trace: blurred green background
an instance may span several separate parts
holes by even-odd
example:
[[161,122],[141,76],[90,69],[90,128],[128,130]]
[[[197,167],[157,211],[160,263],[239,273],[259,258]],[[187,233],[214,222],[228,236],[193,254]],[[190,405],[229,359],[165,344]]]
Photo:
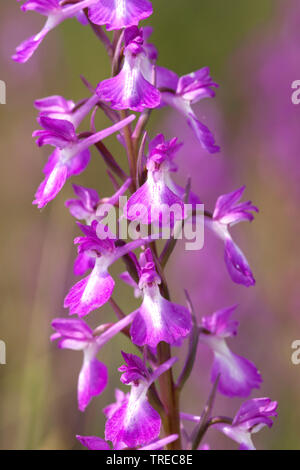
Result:
[[[68,21],[51,33],[28,64],[22,65],[13,63],[10,58],[16,45],[39,29],[43,19],[34,13],[22,14],[16,1],[1,2],[0,78],[7,83],[7,104],[0,106],[1,120],[1,164],[0,185],[2,222],[1,239],[1,292],[0,337],[7,344],[7,365],[0,365],[0,449],[65,449],[78,448],[75,433],[103,436],[104,420],[100,409],[112,400],[114,388],[119,385],[120,346],[128,349],[128,342],[121,338],[116,338],[104,348],[102,357],[111,370],[109,385],[103,395],[94,399],[84,415],[76,409],[76,383],[82,354],[69,351],[59,351],[49,342],[51,318],[65,314],[62,307],[64,296],[73,282],[72,266],[75,255],[72,239],[78,232],[73,220],[64,206],[64,200],[72,195],[71,185],[67,184],[61,194],[41,213],[31,204],[49,149],[38,149],[30,135],[36,127],[36,112],[33,107],[34,99],[57,93],[75,101],[86,96],[86,91],[79,77],[81,73],[94,85],[109,75],[109,63],[103,49],[88,27],[83,27],[74,20]],[[151,40],[159,48],[159,63],[183,75],[205,65],[210,66],[213,77],[221,86],[213,105],[218,109],[224,139],[221,157],[235,172],[230,191],[246,182],[248,195],[261,209],[260,217],[249,227],[243,226],[240,232],[259,285],[251,291],[237,286],[240,301],[248,312],[241,320],[239,351],[259,364],[264,380],[263,388],[256,396],[267,395],[279,401],[279,418],[271,431],[263,430],[256,439],[257,447],[268,449],[300,449],[299,418],[300,367],[291,364],[291,342],[300,337],[298,302],[291,303],[291,295],[297,297],[299,266],[299,229],[297,196],[291,196],[289,180],[271,161],[261,164],[262,150],[254,131],[248,135],[247,121],[257,90],[246,86],[245,75],[250,82],[256,70],[247,60],[248,44],[253,44],[251,54],[265,42],[274,42],[280,30],[281,12],[295,7],[293,0],[190,0],[184,3],[180,0],[170,2],[153,0],[155,14],[146,22],[155,28]],[[199,357],[197,364],[197,382],[191,381],[182,400],[184,411],[200,412],[209,391],[208,364]],[[103,162],[95,153],[91,165],[84,174],[73,179],[76,183],[97,188],[101,196],[107,196],[111,190]],[[118,284],[115,295],[127,313],[138,304],[128,296],[126,287]],[[234,443],[210,431],[207,439],[213,448],[236,448]],[[152,118],[150,129],[162,131],[167,128],[167,112],[160,112]],[[241,401],[222,400],[216,404],[222,415],[234,412]],[[176,265],[174,260],[170,270],[170,284],[177,299],[184,300],[177,286]],[[125,158],[114,138],[110,138],[109,145],[122,163]],[[101,320],[107,321],[113,317],[110,307],[101,310]],[[224,188],[212,187],[214,199]],[[202,309],[201,314],[209,314],[199,299],[197,305]],[[99,129],[106,124],[105,118],[98,118]],[[200,379],[203,371],[203,382],[198,392],[196,386]],[[123,265],[119,264],[111,271],[116,274]],[[195,187],[196,191],[202,199],[201,187]],[[216,263],[224,263],[220,255]],[[216,288],[215,297],[221,295]],[[287,81],[287,98],[290,93]],[[199,162],[199,174],[203,171]]]

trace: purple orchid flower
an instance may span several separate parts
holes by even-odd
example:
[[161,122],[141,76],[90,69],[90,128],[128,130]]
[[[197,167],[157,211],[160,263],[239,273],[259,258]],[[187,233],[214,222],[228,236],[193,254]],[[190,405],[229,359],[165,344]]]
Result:
[[[38,137],[37,143],[40,146],[48,144],[52,145],[56,145],[62,150],[67,147],[67,141],[69,137],[71,146],[73,140],[76,141],[76,129],[85,117],[97,103],[99,99],[96,94],[77,106],[73,101],[67,100],[61,96],[51,96],[41,99],[35,101],[35,106],[40,112],[38,121],[44,129],[33,132],[33,136]],[[44,171],[47,177],[38,189],[34,203],[40,208],[44,207],[50,200],[54,198],[64,184],[65,180],[73,174],[79,174],[87,165],[90,158],[89,152],[85,150],[73,157],[70,163],[65,168],[60,164],[60,160],[64,160],[64,155],[60,155],[60,151],[56,150],[50,157]],[[67,153],[66,151],[61,153]]]
[[39,118],[39,122],[44,129],[33,132],[33,136],[37,137],[37,142],[38,146],[51,145],[56,148],[49,158],[44,170],[46,176],[44,180],[40,185],[35,195],[35,199],[32,203],[42,208],[55,198],[64,185],[67,179],[74,175],[80,174],[88,165],[90,158],[89,147],[101,140],[118,131],[136,118],[132,115],[119,122],[82,140],[79,140],[73,124],[65,119],[54,119],[42,116]]
[[141,359],[135,355],[122,352],[126,365],[121,366],[119,369],[123,374],[120,379],[123,383],[131,386],[131,390],[128,398],[114,412],[107,420],[105,430],[105,439],[111,441],[115,447],[119,442],[129,447],[134,447],[146,445],[158,438],[160,432],[161,422],[160,416],[154,408],[149,404],[147,397],[147,392],[152,383],[162,374],[173,366],[178,359],[174,357],[161,365],[152,373],[150,373]]
[[[76,437],[81,444],[90,450],[119,450],[120,448],[111,449],[110,445],[103,439],[95,436],[85,436],[77,435]],[[145,446],[139,448],[136,450],[160,450],[164,449],[164,447],[172,442],[176,441],[178,438],[178,434],[173,434],[158,440],[157,440]],[[121,448],[125,448],[122,445]]]
[[129,187],[131,183],[131,179],[129,177],[120,188],[110,197],[101,199],[98,194],[96,190],[84,187],[77,185],[73,185],[74,192],[78,199],[70,199],[65,202],[65,205],[69,210],[72,216],[79,220],[84,220],[88,226],[91,224],[93,220],[100,220],[97,214],[97,210],[102,203],[108,205],[112,206],[118,203],[118,199],[126,192]]
[[156,272],[150,249],[148,249],[141,255],[142,263],[139,286],[143,293],[143,301],[141,307],[136,311],[136,315],[132,324],[130,332],[133,343],[139,346],[147,345],[154,349],[160,341],[164,341],[174,346],[180,340],[185,337],[190,333],[192,324],[190,313],[187,308],[169,301],[162,296],[159,289],[159,285],[162,281]]
[[[73,189],[78,198],[79,199],[70,199],[65,202],[66,207],[68,208],[72,216],[79,220],[84,220],[87,225],[91,225],[91,224],[96,218],[96,213],[98,205],[100,199],[98,194],[96,190],[76,185],[73,185]],[[94,268],[96,258],[91,256],[85,251],[78,254],[76,259],[75,259],[73,271],[76,276],[80,276],[85,274],[89,270]]]
[[152,15],[153,11],[151,3],[147,0],[97,0],[89,9],[89,19],[95,24],[102,25],[106,25],[107,30],[117,30],[133,26],[137,26],[140,21],[145,19]]
[[213,426],[233,440],[240,444],[240,450],[256,450],[256,449],[252,441],[252,434],[256,433],[266,426],[271,428],[273,424],[271,417],[277,417],[277,413],[276,410],[278,405],[276,401],[272,401],[268,398],[257,398],[245,401],[235,416],[231,425],[230,424],[218,423]]
[[[78,197],[78,199],[70,199],[65,202],[66,208],[67,206],[72,216],[79,220],[84,220],[87,225],[91,225],[94,220],[100,221],[102,219],[96,215],[99,207],[102,203],[108,205],[114,205],[118,200],[119,196],[123,195],[130,185],[132,179],[128,178],[125,182],[115,194],[108,198],[104,199],[100,199],[98,193],[93,189],[88,188],[76,185],[73,185],[74,192]],[[84,275],[86,271],[93,268],[95,264],[95,257],[91,257],[86,251],[79,253],[74,263],[74,274],[78,276]]]
[[24,11],[33,10],[42,15],[47,17],[45,24],[40,32],[22,42],[16,49],[16,53],[12,57],[16,62],[23,63],[28,61],[37,49],[48,33],[65,20],[74,17],[80,13],[83,9],[88,7],[96,1],[94,0],[83,0],[74,4],[62,6],[60,0],[28,0],[20,7]]
[[[99,351],[107,342],[124,328],[132,321],[133,315],[129,315],[124,318],[107,329],[105,324],[93,331],[85,322],[79,319],[68,319],[58,318],[52,321],[52,326],[57,332],[51,336],[51,341],[58,340],[58,347],[64,349],[79,350],[83,351],[84,356],[83,363],[78,380],[78,403],[80,411],[84,411],[93,397],[101,394],[107,385],[108,377],[107,367],[96,358]],[[102,330],[106,330],[100,334]]]
[[231,193],[218,197],[212,219],[205,218],[206,225],[213,230],[216,235],[224,241],[225,247],[224,259],[231,279],[236,283],[245,285],[247,287],[255,285],[255,280],[247,260],[243,253],[233,240],[229,232],[229,227],[241,221],[252,221],[254,217],[251,211],[258,212],[258,208],[249,201],[238,203],[245,190],[245,185],[239,189]]
[[110,101],[112,109],[129,109],[139,112],[146,108],[155,108],[159,106],[161,97],[160,92],[152,85],[152,71],[153,67],[143,46],[143,32],[135,26],[133,26],[125,30],[124,41],[125,39],[124,62],[121,72],[116,76],[101,82],[98,86],[96,91],[100,99],[106,101]]
[[212,369],[211,378],[213,383],[220,374],[218,389],[224,395],[232,397],[236,396],[245,397],[250,395],[252,389],[259,389],[262,381],[260,374],[253,363],[244,358],[232,353],[226,342],[226,338],[235,336],[237,334],[238,322],[230,319],[237,306],[233,306],[219,311],[208,317],[202,318],[202,323],[199,338],[200,342],[207,344],[212,350],[214,354],[214,361]]
[[75,130],[92,109],[96,106],[99,101],[99,97],[95,94],[90,97],[76,104],[72,100],[68,100],[61,96],[55,95],[36,100],[34,104],[36,108],[40,111],[39,117],[46,117],[52,119],[67,121],[71,123],[74,127]]
[[74,262],[73,271],[74,275],[77,276],[83,276],[88,270],[92,270],[94,268],[95,264],[96,258],[91,257],[88,253],[84,252],[80,253],[79,252]]
[[[143,224],[159,223],[159,225],[173,226],[176,221],[182,220],[186,217],[183,199],[185,190],[174,182],[172,178],[172,172],[177,172],[177,166],[174,161],[175,155],[182,146],[175,137],[167,142],[163,135],[159,134],[149,143],[149,155],[146,166],[147,170],[147,180],[129,199],[124,208],[125,217],[131,220],[138,220]],[[189,203],[195,204],[200,202],[197,196],[190,192]]]
[[60,119],[71,120],[72,113],[76,106],[74,101],[68,100],[62,96],[58,95],[53,95],[41,99],[35,100],[34,104],[36,108],[40,111],[40,115],[56,119]]
[[70,199],[65,202],[65,206],[69,209],[71,215],[75,218],[79,220],[84,220],[87,225],[91,225],[92,221],[96,219],[96,214],[97,208],[100,202],[100,198],[97,191],[93,189],[84,187],[77,185],[73,184],[73,190],[78,199]]
[[207,127],[197,119],[191,105],[205,98],[211,98],[215,96],[214,87],[218,87],[218,84],[214,82],[210,76],[209,68],[205,67],[197,71],[179,78],[177,74],[167,69],[160,67],[156,67],[156,85],[161,90],[162,98],[162,103],[170,106],[176,109],[186,117],[188,124],[193,130],[202,147],[210,153],[215,153],[220,151],[220,147],[216,145],[213,135]]
[[86,226],[79,223],[78,224],[85,236],[75,238],[74,243],[78,244],[78,250],[79,254],[84,252],[90,257],[95,259],[94,267],[91,273],[85,278],[75,284],[71,289],[65,299],[64,303],[64,307],[70,309],[70,315],[77,314],[81,317],[102,306],[110,299],[114,288],[115,282],[108,272],[108,267],[118,259],[139,247],[146,244],[150,240],[144,239],[140,239],[130,242],[123,246],[115,246],[115,238],[110,234],[110,238],[102,239],[98,237],[99,231],[102,227],[97,221],[93,221],[91,226]]

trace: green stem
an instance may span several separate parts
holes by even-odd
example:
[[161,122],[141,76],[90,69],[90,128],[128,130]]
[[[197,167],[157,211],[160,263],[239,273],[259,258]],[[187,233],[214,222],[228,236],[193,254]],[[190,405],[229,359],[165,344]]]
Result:
[[[180,432],[179,401],[179,394],[175,387],[172,370],[170,369],[159,377],[160,393],[160,397],[165,409],[166,417],[163,421],[165,435],[176,434],[179,436],[177,440],[167,445],[167,450],[182,450]],[[169,345],[164,342],[160,342],[157,348],[159,365],[171,358],[171,350]]]

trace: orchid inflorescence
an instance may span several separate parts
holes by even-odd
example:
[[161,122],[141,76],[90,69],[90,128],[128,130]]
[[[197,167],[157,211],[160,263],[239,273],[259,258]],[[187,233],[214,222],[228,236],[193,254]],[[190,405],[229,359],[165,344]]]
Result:
[[[90,95],[76,103],[61,96],[52,96],[35,101],[39,113],[38,122],[41,128],[33,133],[38,146],[51,145],[54,149],[44,169],[45,178],[37,189],[33,203],[42,209],[55,198],[69,178],[82,172],[89,164],[91,147],[95,146],[102,156],[115,191],[111,197],[101,198],[96,190],[73,184],[75,198],[66,201],[66,205],[82,233],[74,240],[79,252],[74,265],[74,275],[85,276],[73,286],[65,298],[64,306],[74,318],[55,318],[51,324],[55,332],[51,338],[59,347],[83,351],[83,361],[78,380],[78,407],[83,412],[94,397],[102,393],[108,382],[108,368],[98,358],[104,345],[121,331],[137,348],[137,355],[122,352],[124,363],[119,369],[122,383],[127,386],[127,392],[116,389],[114,402],[103,409],[106,419],[105,438],[77,435],[78,440],[89,449],[208,449],[208,444],[202,442],[208,428],[217,429],[239,444],[241,449],[254,449],[251,435],[265,426],[272,426],[278,404],[267,398],[249,399],[243,403],[234,418],[212,415],[216,391],[229,397],[249,397],[253,389],[258,389],[262,381],[260,373],[252,362],[232,352],[225,340],[237,334],[238,322],[232,319],[236,306],[226,308],[204,317],[198,323],[190,297],[186,290],[186,306],[176,304],[171,299],[164,269],[175,245],[167,241],[160,253],[157,240],[149,236],[125,242],[105,228],[103,218],[99,216],[99,207],[108,202],[117,207],[119,195],[131,194],[119,217],[140,224],[156,224],[159,234],[167,220],[173,232],[176,224],[186,222],[185,203],[198,204],[200,199],[190,188],[190,180],[185,188],[174,182],[172,173],[179,171],[174,157],[183,145],[175,138],[167,140],[162,133],[150,140],[145,129],[153,109],[169,106],[182,113],[203,149],[212,155],[220,150],[212,133],[198,118],[192,105],[205,98],[213,98],[218,84],[214,82],[207,67],[181,77],[172,71],[157,65],[158,54],[155,46],[148,42],[152,31],[149,26],[139,27],[141,21],[151,16],[153,11],[151,1],[144,0],[26,0],[21,7],[23,11],[34,10],[47,18],[41,31],[23,42],[17,49],[13,59],[24,64],[34,53],[50,31],[67,19],[76,17],[81,24],[89,24],[106,49],[112,64],[112,76],[93,87],[84,79]],[[224,242],[224,256],[227,269],[233,282],[249,287],[256,283],[246,258],[232,238],[231,227],[241,221],[252,221],[258,209],[250,202],[240,202],[246,187],[218,197],[214,211],[204,211],[205,226]],[[194,416],[181,410],[180,394],[193,369],[198,343],[205,343],[214,354],[211,374],[212,390],[202,412],[196,408]],[[119,275],[136,298],[140,298],[140,308],[126,315],[112,296],[116,282],[108,270],[119,259],[125,262],[126,270]],[[93,329],[82,319],[109,302],[118,318],[115,323],[103,324]],[[105,138],[115,133],[121,147],[126,149],[129,167],[128,175],[103,142]],[[187,356],[181,372],[175,381],[173,366],[179,359],[171,354],[171,346],[180,348],[186,340],[189,344]],[[110,122],[105,130],[95,131],[95,113],[103,111]],[[90,129],[79,133],[78,126],[90,115]],[[174,204],[181,208],[171,219],[163,216]],[[186,433],[185,421],[195,424],[192,433]],[[137,211],[136,206],[152,211]]]

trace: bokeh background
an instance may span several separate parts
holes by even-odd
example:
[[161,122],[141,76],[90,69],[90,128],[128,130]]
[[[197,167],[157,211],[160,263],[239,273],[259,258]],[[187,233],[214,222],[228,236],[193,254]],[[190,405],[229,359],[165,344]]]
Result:
[[[272,430],[263,430],[254,439],[258,449],[300,449],[300,367],[291,363],[291,342],[300,338],[299,245],[300,108],[291,103],[291,83],[300,78],[300,6],[298,0],[198,0],[163,2],[153,0],[155,13],[148,23],[154,26],[153,40],[159,49],[159,63],[183,75],[205,65],[210,65],[212,75],[221,86],[215,99],[199,104],[197,111],[213,130],[222,146],[222,154],[215,157],[203,153],[182,118],[164,110],[153,114],[150,127],[152,135],[159,131],[170,137],[177,135],[186,143],[179,155],[181,171],[178,181],[183,184],[191,174],[193,189],[211,210],[218,195],[247,184],[246,196],[259,206],[260,212],[254,223],[234,228],[234,235],[251,263],[257,282],[255,289],[233,285],[224,266],[222,245],[207,234],[204,249],[197,253],[184,251],[179,243],[168,270],[173,299],[183,302],[182,288],[189,288],[199,318],[225,306],[240,303],[236,315],[240,322],[239,336],[230,343],[234,351],[254,361],[261,371],[264,381],[262,389],[252,396],[268,396],[279,401],[279,416]],[[52,32],[27,65],[14,64],[10,58],[16,45],[39,29],[43,19],[37,14],[20,12],[17,2],[9,0],[0,5],[0,78],[7,83],[7,105],[0,105],[1,125],[1,158],[0,191],[2,223],[1,238],[1,289],[0,338],[7,344],[7,365],[0,365],[0,449],[78,449],[75,433],[103,435],[104,420],[101,409],[112,400],[114,390],[119,384],[120,347],[128,349],[128,341],[118,337],[105,347],[101,356],[111,369],[109,385],[104,394],[94,400],[84,415],[76,409],[76,381],[81,362],[81,353],[57,350],[49,340],[51,318],[66,314],[62,307],[64,296],[74,281],[71,267],[76,253],[71,239],[79,232],[63,201],[73,193],[69,183],[58,197],[41,214],[31,204],[49,149],[37,150],[31,134],[36,127],[36,112],[33,107],[33,100],[52,94],[61,94],[76,101],[86,96],[86,91],[79,77],[81,73],[94,85],[109,75],[109,64],[102,47],[89,29],[71,19]],[[212,358],[210,353],[200,345],[194,374],[182,398],[182,410],[199,414],[210,390],[209,375]],[[112,192],[103,163],[95,152],[89,169],[73,182],[96,188],[103,197]],[[242,401],[217,397],[215,412],[226,416],[235,413]],[[236,449],[235,443],[211,430],[205,440],[214,448]],[[120,282],[114,296],[128,313],[137,305]],[[111,320],[114,313],[107,307],[91,315],[91,323]],[[120,161],[126,163],[113,136],[108,144]],[[115,274],[123,267],[120,263],[112,269]],[[107,122],[99,116],[99,129]]]

